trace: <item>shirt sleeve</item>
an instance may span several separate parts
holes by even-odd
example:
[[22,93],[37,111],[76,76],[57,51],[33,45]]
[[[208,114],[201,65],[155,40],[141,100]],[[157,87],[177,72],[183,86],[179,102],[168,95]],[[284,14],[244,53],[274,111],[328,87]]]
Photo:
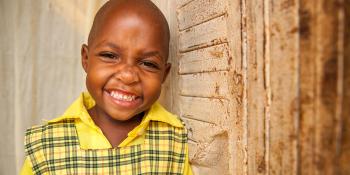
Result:
[[193,175],[190,163],[189,162],[188,145],[186,148],[186,155],[184,169],[184,175]]
[[26,158],[23,165],[21,170],[20,175],[34,175],[34,172],[33,174],[32,169],[30,161],[27,156]]

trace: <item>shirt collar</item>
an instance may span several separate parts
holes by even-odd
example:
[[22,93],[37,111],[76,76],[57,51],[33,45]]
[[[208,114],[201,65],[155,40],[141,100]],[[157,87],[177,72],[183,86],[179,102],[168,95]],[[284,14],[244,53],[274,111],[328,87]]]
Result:
[[[94,100],[88,92],[83,92],[79,97],[65,112],[62,116],[52,120],[48,121],[49,123],[53,123],[69,119],[80,119],[85,123],[91,125],[93,125],[93,127],[97,127],[96,126],[92,120],[87,110],[91,108],[95,105],[95,101]],[[150,109],[146,114],[141,124],[145,124],[150,122],[148,121],[158,121],[162,122],[167,123],[175,127],[179,127],[182,128],[183,126],[182,122],[180,121],[176,115],[172,114],[165,109],[157,102],[155,102],[151,107]]]

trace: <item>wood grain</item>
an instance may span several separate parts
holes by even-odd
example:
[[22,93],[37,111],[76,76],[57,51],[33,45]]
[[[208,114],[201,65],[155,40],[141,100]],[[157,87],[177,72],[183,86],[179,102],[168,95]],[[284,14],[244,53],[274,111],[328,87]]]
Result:
[[196,25],[200,24],[204,22],[220,16],[225,14],[227,10],[228,5],[226,0],[210,0],[212,1],[204,0],[194,0],[189,3],[189,4],[178,10],[179,26],[179,30],[184,30]]
[[228,101],[223,99],[208,98],[192,97],[187,97],[181,96],[179,99],[180,103],[182,107],[180,110],[180,116],[200,121],[202,121],[210,123],[219,125],[223,125],[225,121],[228,117],[230,117],[227,111],[228,111]]
[[210,72],[206,73],[190,74],[180,75],[179,79],[180,83],[181,89],[179,93],[182,95],[187,96],[208,97],[225,98],[225,96],[229,93],[228,84],[229,83],[228,76],[228,72],[222,71],[218,72]]
[[258,0],[254,1],[246,1],[245,8],[246,8],[245,13],[245,27],[241,30],[245,30],[247,47],[246,51],[247,59],[247,110],[248,120],[247,118],[248,141],[247,146],[248,150],[247,155],[248,157],[247,174],[266,174],[268,162],[266,162],[267,151],[266,142],[268,141],[266,133],[268,130],[265,124],[266,119],[267,93],[265,85],[266,83],[265,76],[266,60],[264,50],[264,27],[265,29],[264,18],[259,18],[264,16],[264,2]]
[[229,70],[230,58],[230,52],[228,47],[227,44],[221,44],[215,46],[202,49],[195,50],[193,51],[180,54],[179,61],[179,73],[182,74],[195,73],[208,72],[223,71],[227,71]]
[[226,17],[222,16],[201,24],[180,32],[179,39],[179,48],[180,52],[185,52],[194,50],[219,44],[221,44],[227,42],[227,34],[226,29],[227,31]]
[[299,73],[298,66],[299,62],[298,31],[299,26],[298,15],[298,1],[294,0],[290,1],[269,1],[270,5],[269,12],[269,34],[270,42],[268,47],[270,59],[270,69],[268,70],[270,75],[271,97],[270,118],[268,131],[269,129],[269,161],[267,166],[269,166],[269,174],[297,174],[297,139],[298,129],[297,125],[298,121],[298,100],[299,96],[298,92],[299,82]]
[[344,92],[342,108],[342,130],[341,134],[342,136],[340,141],[341,143],[340,149],[339,174],[344,175],[350,174],[350,168],[349,164],[350,160],[350,107],[350,90],[349,92],[350,86],[350,0],[345,0],[343,6],[344,14],[343,18],[344,20],[344,24],[343,26],[344,32],[343,36],[344,40],[343,46],[344,54],[344,74],[343,92]]

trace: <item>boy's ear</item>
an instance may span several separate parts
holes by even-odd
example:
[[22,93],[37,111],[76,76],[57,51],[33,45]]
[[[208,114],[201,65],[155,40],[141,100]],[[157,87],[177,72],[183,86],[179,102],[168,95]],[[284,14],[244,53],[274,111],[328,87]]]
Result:
[[164,76],[162,82],[163,83],[164,83],[171,69],[171,63],[166,63],[166,66]]
[[85,72],[87,73],[88,63],[88,46],[85,44],[83,44],[81,50],[81,58],[82,66]]

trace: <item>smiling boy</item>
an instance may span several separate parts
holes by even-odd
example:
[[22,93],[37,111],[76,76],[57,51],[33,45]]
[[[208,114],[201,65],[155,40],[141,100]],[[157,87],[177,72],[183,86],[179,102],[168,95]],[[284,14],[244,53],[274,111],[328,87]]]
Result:
[[86,86],[89,93],[83,93],[67,110],[62,116],[50,121],[46,124],[28,129],[26,133],[25,146],[27,155],[21,174],[192,174],[188,159],[187,132],[179,118],[165,110],[161,105],[156,102],[161,92],[161,87],[167,76],[171,66],[168,62],[169,40],[170,36],[169,29],[166,19],[157,7],[150,0],[110,0],[97,13],[89,36],[87,45],[83,45],[81,50],[82,60],[82,65],[86,73]]

